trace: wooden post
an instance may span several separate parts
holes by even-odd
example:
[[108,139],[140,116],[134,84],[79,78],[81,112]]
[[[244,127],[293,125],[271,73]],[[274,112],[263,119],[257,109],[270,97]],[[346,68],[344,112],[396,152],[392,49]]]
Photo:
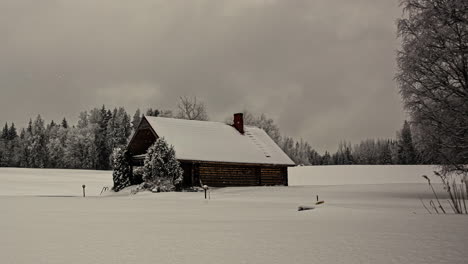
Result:
[[194,186],[195,186],[195,182],[194,171],[194,162],[192,162],[190,168],[191,166],[191,176],[190,174],[191,180],[191,186],[189,187]]
[[205,199],[207,199],[207,194],[208,186],[207,185],[203,185],[204,192],[205,196]]
[[87,187],[83,184],[82,186],[83,190],[83,197],[85,197],[85,187]]

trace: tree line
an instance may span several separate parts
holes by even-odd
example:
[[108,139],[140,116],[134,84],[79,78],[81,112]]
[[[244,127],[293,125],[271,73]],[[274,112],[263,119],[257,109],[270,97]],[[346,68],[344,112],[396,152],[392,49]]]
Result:
[[81,112],[77,124],[70,126],[65,117],[59,124],[52,120],[48,125],[39,114],[34,120],[30,120],[27,127],[23,129],[18,133],[14,123],[5,125],[0,136],[0,167],[51,168],[96,169],[101,170],[111,169],[110,156],[114,147],[125,146],[132,129],[129,116],[123,107],[116,108],[112,110],[108,109],[104,107]]
[[[55,168],[90,169],[107,170],[112,168],[111,153],[116,148],[125,148],[131,135],[143,116],[157,116],[187,119],[208,120],[205,104],[194,98],[181,97],[178,104],[178,112],[174,114],[171,110],[149,108],[143,114],[138,108],[131,118],[123,106],[110,110],[104,106],[81,112],[76,125],[70,125],[65,117],[59,124],[53,121],[47,124],[40,115],[30,120],[27,127],[18,131],[14,123],[6,123],[0,134],[0,167]],[[253,125],[264,129],[270,136],[297,165],[326,165],[377,164],[435,164],[438,160],[424,154],[425,150],[414,143],[412,128],[406,121],[395,139],[366,139],[353,146],[348,142],[342,141],[334,153],[326,152],[320,155],[308,142],[281,135],[280,129],[273,120],[264,114],[256,115],[248,111],[244,111],[244,124]]]
[[132,119],[124,107],[108,109],[104,106],[79,113],[79,117],[76,125],[70,125],[65,117],[59,124],[52,120],[47,125],[40,114],[33,121],[31,118],[26,128],[22,128],[19,132],[14,123],[5,123],[0,135],[0,167],[47,168],[62,168],[108,170],[112,168],[112,151],[117,148],[125,148],[132,132],[137,126],[143,116],[156,116],[204,120],[208,119],[205,105],[194,97],[180,97],[178,104],[178,112],[174,114],[169,110],[150,108],[144,113],[137,109]]
[[405,121],[401,130],[398,131],[395,139],[366,139],[353,146],[350,142],[342,141],[339,145],[337,150],[333,153],[326,151],[322,154],[318,153],[308,142],[301,139],[296,141],[293,137],[282,136],[279,128],[272,119],[263,114],[256,116],[248,111],[244,111],[244,124],[260,127],[265,130],[270,136],[291,159],[298,165],[350,165],[354,164],[371,165],[383,165],[400,164],[404,165],[417,164],[436,164],[438,160],[433,157],[428,156],[426,149],[416,147],[425,145],[421,144],[415,144],[413,137],[413,129],[409,122]]

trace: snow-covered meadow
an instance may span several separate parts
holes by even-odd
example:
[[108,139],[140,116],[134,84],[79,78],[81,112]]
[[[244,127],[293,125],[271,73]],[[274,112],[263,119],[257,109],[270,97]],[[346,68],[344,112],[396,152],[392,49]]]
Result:
[[[71,170],[9,169],[0,167],[0,251],[1,263],[382,263],[466,263],[468,259],[468,217],[456,215],[429,215],[421,205],[419,198],[432,199],[431,194],[421,175],[430,175],[433,168],[426,166],[330,166],[326,167],[299,167],[290,169],[289,187],[249,187],[212,189],[211,200],[203,200],[203,193],[141,193],[131,196],[128,191],[116,195],[109,192],[100,197],[102,187],[112,185],[111,172]],[[314,204],[317,194],[326,203],[313,210],[298,212],[297,206]],[[81,184],[86,184],[87,198],[82,197]],[[446,197],[439,185],[440,196]]]

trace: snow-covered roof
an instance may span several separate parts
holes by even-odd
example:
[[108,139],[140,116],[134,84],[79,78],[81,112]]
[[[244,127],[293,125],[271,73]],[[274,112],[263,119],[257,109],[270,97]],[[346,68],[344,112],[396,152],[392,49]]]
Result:
[[163,137],[169,144],[174,146],[177,158],[181,160],[213,161],[220,162],[249,163],[265,164],[288,165],[296,165],[279,147],[268,135],[263,129],[251,126],[245,126],[245,134],[243,135],[237,131],[234,127],[220,122],[185,120],[179,119],[156,117],[145,117],[153,129],[159,137]]

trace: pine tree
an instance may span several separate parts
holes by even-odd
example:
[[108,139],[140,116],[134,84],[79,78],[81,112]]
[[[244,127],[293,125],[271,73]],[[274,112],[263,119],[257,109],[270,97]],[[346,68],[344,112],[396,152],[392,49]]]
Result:
[[8,131],[8,140],[13,140],[18,137],[17,131],[14,123],[12,123]]
[[113,189],[116,193],[117,192],[126,187],[131,185],[131,168],[129,159],[128,154],[124,150],[120,148],[115,148],[112,155],[113,163],[113,180],[114,184]]
[[29,160],[29,155],[30,153],[28,144],[31,136],[29,132],[23,128],[21,131],[20,135],[19,152],[20,153],[19,166],[27,168],[30,167]]
[[7,151],[7,142],[8,126],[9,125],[5,124],[6,130],[5,132],[5,127],[0,135],[0,167],[7,167],[8,165],[8,158],[9,154]]
[[332,159],[328,151],[326,151],[322,158],[322,164],[325,165],[331,165],[333,164]]
[[403,127],[399,136],[398,149],[398,153],[399,159],[402,164],[415,164],[416,162],[416,154],[413,143],[412,139],[411,130],[409,123],[405,120]]
[[132,123],[132,129],[135,130],[139,124],[141,120],[141,116],[140,109],[137,109],[134,115],[133,114],[133,119],[131,123]]
[[32,128],[33,130],[32,125],[32,119],[30,119],[28,124],[27,131],[28,133],[32,134]]
[[354,164],[354,159],[351,152],[351,148],[348,144],[348,146],[346,146],[344,154],[344,163],[345,165],[349,165]]
[[322,158],[318,152],[313,149],[311,149],[309,153],[309,158],[311,165],[321,165],[322,163]]
[[0,166],[11,167],[20,165],[18,161],[20,156],[18,136],[13,122],[10,127],[6,124],[2,132],[0,137],[0,141],[2,156],[0,159]]
[[0,136],[1,139],[3,139],[7,140],[8,138],[9,130],[8,125],[6,122],[5,125]]
[[6,140],[2,138],[0,138],[0,167],[6,167],[8,166],[8,162],[7,157],[8,159],[8,154],[6,148]]
[[107,131],[107,142],[109,146],[109,149],[120,148],[124,148],[127,144],[128,138],[131,132],[131,126],[130,119],[127,113],[123,107],[118,108],[120,109],[115,108],[111,118],[108,122]]
[[39,114],[36,119],[32,125],[32,132],[28,143],[30,151],[29,160],[28,162],[32,168],[45,168],[47,163],[47,155],[46,144],[47,146],[44,121]]
[[179,162],[176,158],[175,151],[173,146],[169,146],[163,138],[159,138],[148,150],[144,162],[144,169],[143,180],[152,188],[156,188],[160,191],[170,191],[178,189],[181,186],[183,178],[183,171],[180,166]]
[[99,109],[95,108],[90,111],[88,128],[92,130],[94,141],[94,147],[95,151],[94,153],[93,160],[94,168],[100,170],[105,170],[110,169],[110,162],[111,150],[110,150],[107,136],[107,129],[109,121],[112,117],[112,112],[106,109],[104,105]]
[[382,144],[380,149],[379,158],[379,164],[385,165],[392,164],[392,154],[390,145],[390,141],[386,140],[388,141],[382,142]]
[[66,129],[69,127],[69,126],[67,121],[64,117],[61,124],[61,126]]

